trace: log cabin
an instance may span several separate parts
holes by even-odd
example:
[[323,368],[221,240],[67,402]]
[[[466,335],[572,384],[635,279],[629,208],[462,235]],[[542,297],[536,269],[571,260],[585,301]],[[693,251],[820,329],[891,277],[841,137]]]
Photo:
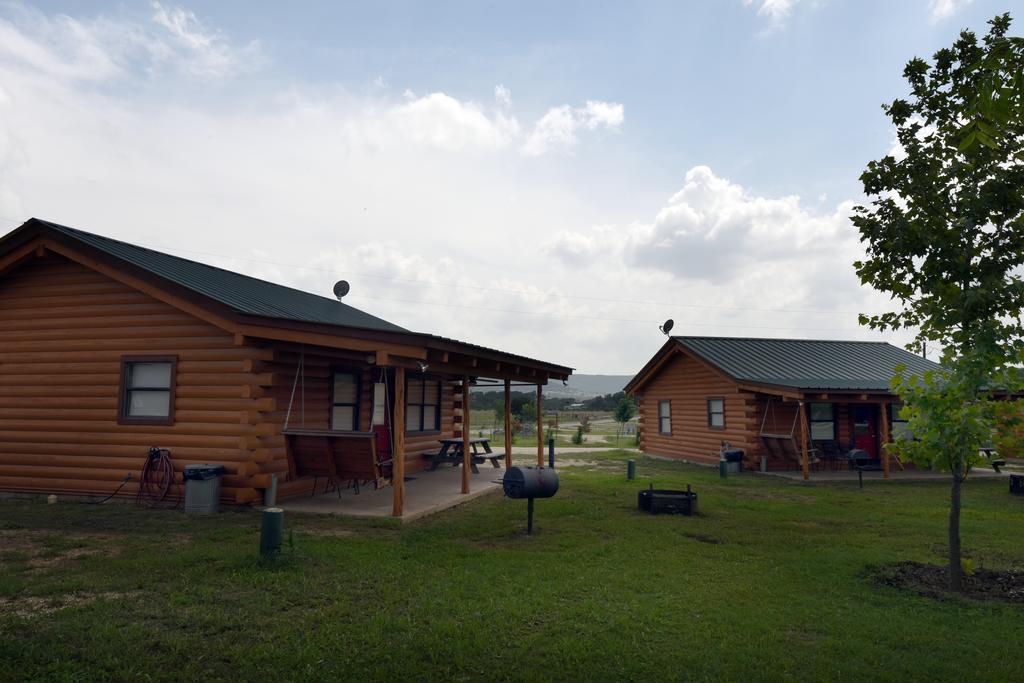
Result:
[[[392,480],[395,515],[402,515],[405,474],[428,466],[422,454],[437,449],[439,438],[460,438],[469,465],[469,387],[484,379],[505,387],[535,385],[539,402],[547,381],[568,379],[571,368],[445,337],[408,330],[341,302],[80,230],[33,218],[0,239],[0,491],[94,495],[138,495],[140,474],[152,448],[163,449],[174,468],[174,496],[181,493],[180,476],[186,464],[223,463],[222,502],[256,504],[273,482],[279,498],[307,494],[335,479]],[[510,416],[506,408],[505,459],[510,464]],[[463,467],[462,492],[469,493],[468,467]]]
[[706,464],[718,464],[723,450],[742,450],[744,467],[766,470],[800,468],[806,480],[813,468],[850,466],[850,452],[857,448],[859,466],[881,469],[888,478],[892,458],[884,444],[905,434],[906,426],[899,415],[901,405],[888,388],[898,365],[915,375],[939,368],[937,364],[887,343],[875,342],[676,336],[669,339],[624,389],[639,401],[640,447],[646,453]]

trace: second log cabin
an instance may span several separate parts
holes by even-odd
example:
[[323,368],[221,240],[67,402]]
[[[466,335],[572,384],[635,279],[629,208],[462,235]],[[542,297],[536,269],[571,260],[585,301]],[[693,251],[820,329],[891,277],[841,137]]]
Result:
[[718,463],[724,448],[742,450],[746,468],[801,469],[806,480],[817,467],[846,467],[851,449],[862,455],[865,466],[881,468],[888,477],[891,457],[883,446],[906,429],[899,417],[900,404],[888,387],[899,365],[908,373],[917,375],[939,368],[937,364],[884,342],[672,336],[627,385],[626,392],[639,398],[640,446],[644,452],[706,464]]

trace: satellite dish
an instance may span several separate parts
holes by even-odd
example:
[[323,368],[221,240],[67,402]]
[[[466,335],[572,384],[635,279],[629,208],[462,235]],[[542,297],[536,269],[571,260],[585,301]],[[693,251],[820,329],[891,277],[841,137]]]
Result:
[[335,284],[333,288],[333,292],[336,298],[340,301],[350,290],[350,286],[348,282],[344,280],[340,280]]
[[674,325],[674,321],[671,319],[667,319],[659,328],[662,333],[666,335],[669,335]]

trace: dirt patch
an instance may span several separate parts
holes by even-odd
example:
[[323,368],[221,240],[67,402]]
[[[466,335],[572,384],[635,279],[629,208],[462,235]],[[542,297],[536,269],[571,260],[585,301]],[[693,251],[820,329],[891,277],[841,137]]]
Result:
[[[100,534],[62,534],[58,540],[58,545],[86,541],[111,541],[107,544],[99,546],[83,546],[52,550],[54,537],[26,531],[1,530],[0,535],[0,544],[5,554],[9,553],[15,557],[15,562],[23,562],[32,570],[40,570],[58,566],[82,557],[97,555],[111,557],[121,553],[121,548],[114,544],[113,537]],[[13,563],[0,555],[0,566]]]
[[8,598],[0,597],[0,615],[11,615],[26,618],[48,615],[64,609],[92,604],[100,600],[114,600],[133,599],[141,595],[140,591],[126,592],[75,593],[57,597],[47,597],[27,596]]
[[[948,567],[907,561],[893,564],[871,567],[868,571],[870,578],[877,584],[917,593],[917,594],[937,599],[947,599],[958,596],[948,590]],[[968,576],[963,576],[963,590],[960,596],[982,601],[995,600],[1024,605],[1024,570],[1019,569],[999,571],[981,569]]]

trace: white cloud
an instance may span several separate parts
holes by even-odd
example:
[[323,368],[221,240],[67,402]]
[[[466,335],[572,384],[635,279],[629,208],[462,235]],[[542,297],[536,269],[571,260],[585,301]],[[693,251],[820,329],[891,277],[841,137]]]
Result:
[[754,5],[757,9],[757,14],[767,19],[768,23],[768,31],[779,29],[783,27],[800,0],[744,0],[744,4],[749,7]]
[[386,130],[380,131],[381,143],[389,136],[397,136],[413,144],[455,150],[471,148],[482,149],[497,149],[505,147],[519,134],[519,124],[515,119],[500,113],[490,116],[474,103],[460,101],[444,93],[433,93],[393,107],[388,110],[384,119]]
[[578,143],[577,131],[581,129],[594,130],[601,128],[615,131],[619,130],[624,120],[624,107],[620,103],[597,101],[587,101],[583,108],[573,108],[567,105],[551,108],[537,121],[522,148],[524,153],[533,156],[540,155],[553,151],[568,150]]
[[960,11],[974,0],[930,0],[929,7],[929,17],[932,22],[938,22],[949,18]]
[[220,31],[206,27],[192,11],[177,7],[166,7],[158,2],[152,2],[154,13],[152,19],[154,23],[166,30],[166,36],[158,36],[151,49],[162,58],[173,58],[184,72],[194,76],[220,78],[255,69],[263,63],[263,57],[259,42],[253,41],[242,47],[235,47]]
[[496,103],[504,107],[508,107],[511,106],[511,91],[503,85],[499,84],[494,87],[494,96]]
[[641,299],[672,300],[671,292],[684,292],[676,298],[679,307],[664,306],[655,309],[664,317],[675,317],[680,334],[746,334],[862,338],[866,335],[856,327],[856,311],[886,310],[886,302],[874,291],[860,286],[851,264],[864,253],[849,218],[853,202],[842,202],[831,211],[805,207],[798,196],[762,197],[700,165],[687,171],[682,188],[673,194],[649,222],[616,227],[604,225],[589,231],[560,231],[543,246],[546,254],[568,267],[585,270],[599,282],[607,280],[600,273],[618,273],[618,279],[646,292]]
[[22,4],[12,4],[4,6],[6,17],[0,17],[0,61],[21,65],[39,74],[68,81],[104,82],[133,77],[142,77],[166,70],[204,79],[220,79],[256,69],[265,61],[258,42],[253,41],[243,46],[235,46],[222,32],[206,28],[192,11],[153,3],[154,13],[150,22],[109,19],[102,17],[82,21],[66,15],[48,15]]

